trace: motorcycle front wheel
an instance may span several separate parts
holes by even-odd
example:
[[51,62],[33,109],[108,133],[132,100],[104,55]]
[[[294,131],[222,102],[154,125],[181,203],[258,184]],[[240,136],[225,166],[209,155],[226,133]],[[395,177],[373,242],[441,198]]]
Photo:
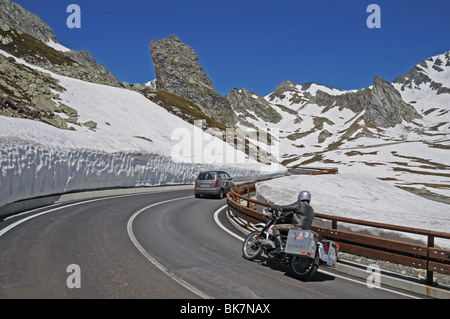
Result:
[[260,232],[256,231],[251,233],[250,233],[245,240],[242,249],[243,257],[248,260],[253,260],[257,258],[262,254],[263,250],[261,246],[256,243],[257,240],[260,234]]
[[290,268],[292,272],[297,278],[302,279],[306,279],[310,278],[316,273],[318,269],[318,265],[313,261],[315,260],[305,256],[292,256],[290,264]]

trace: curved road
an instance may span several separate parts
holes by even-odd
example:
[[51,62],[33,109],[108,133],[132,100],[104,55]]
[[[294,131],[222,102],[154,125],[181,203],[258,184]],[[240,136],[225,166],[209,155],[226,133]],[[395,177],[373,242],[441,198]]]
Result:
[[[241,257],[242,236],[229,224],[224,211],[225,200],[207,199],[195,199],[192,190],[175,191],[123,196],[88,201],[42,209],[10,218],[0,224],[0,298],[142,298],[185,299],[212,298],[216,299],[283,298],[404,298],[409,296],[382,289],[370,289],[362,282],[347,279],[326,269],[320,271],[312,281],[301,281],[287,275],[284,267],[274,262],[249,262]],[[71,282],[79,282],[80,288],[69,289],[67,283],[69,277]],[[74,272],[67,266],[76,264],[80,268]]]

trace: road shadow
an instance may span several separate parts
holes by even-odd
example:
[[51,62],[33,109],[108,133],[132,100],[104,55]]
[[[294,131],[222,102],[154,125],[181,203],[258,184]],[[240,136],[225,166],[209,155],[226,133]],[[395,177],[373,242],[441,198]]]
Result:
[[333,281],[337,277],[317,271],[312,278],[305,279],[301,279],[297,277],[290,271],[289,266],[278,261],[274,259],[262,256],[254,261],[259,265],[270,268],[275,271],[283,272],[285,276],[295,279],[302,282],[320,282]]
[[226,195],[222,198],[218,197],[220,196],[212,195],[211,195],[204,194],[200,195],[200,197],[196,197],[199,199],[206,200],[214,200],[218,201],[226,199]]

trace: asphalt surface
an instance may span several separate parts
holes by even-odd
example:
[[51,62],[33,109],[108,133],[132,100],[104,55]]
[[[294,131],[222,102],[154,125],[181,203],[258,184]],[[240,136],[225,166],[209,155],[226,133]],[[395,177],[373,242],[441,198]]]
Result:
[[[366,284],[355,279],[348,280],[329,271],[317,273],[311,281],[302,281],[287,275],[285,266],[270,260],[251,262],[244,259],[241,253],[242,241],[222,229],[214,219],[214,213],[226,204],[226,200],[195,198],[192,190],[184,190],[109,198],[47,208],[9,218],[0,224],[0,298],[102,298],[199,299],[203,298],[226,299],[251,299],[256,298],[273,299],[286,298],[290,299],[381,298],[406,298],[407,296],[384,290],[368,288]],[[68,288],[67,281],[74,273],[67,266],[79,265],[79,288]],[[231,225],[222,210],[218,214],[219,222],[239,236],[244,236]]]

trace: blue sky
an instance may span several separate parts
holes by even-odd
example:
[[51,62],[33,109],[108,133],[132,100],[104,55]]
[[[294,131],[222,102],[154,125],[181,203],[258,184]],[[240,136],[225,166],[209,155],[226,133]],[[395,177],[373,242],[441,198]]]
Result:
[[[60,43],[74,50],[88,50],[99,63],[103,64],[121,80],[131,83],[142,83],[156,78],[149,48],[150,41],[165,38],[172,34],[178,35],[183,42],[191,46],[197,52],[200,61],[220,94],[225,95],[233,88],[246,88],[260,95],[266,95],[275,90],[278,83],[289,80],[299,83],[314,82],[343,89],[357,89],[371,85],[375,75],[390,81],[405,73],[417,63],[429,57],[450,50],[450,1],[446,0],[338,0],[239,0],[171,0],[163,1],[145,0],[111,1],[101,0],[14,0],[28,10],[39,15],[54,31]],[[381,29],[369,29],[365,23],[369,15],[366,11],[368,4],[378,4],[381,9]],[[81,7],[81,29],[69,29],[65,23],[69,15],[66,11],[68,5],[74,3]]]

